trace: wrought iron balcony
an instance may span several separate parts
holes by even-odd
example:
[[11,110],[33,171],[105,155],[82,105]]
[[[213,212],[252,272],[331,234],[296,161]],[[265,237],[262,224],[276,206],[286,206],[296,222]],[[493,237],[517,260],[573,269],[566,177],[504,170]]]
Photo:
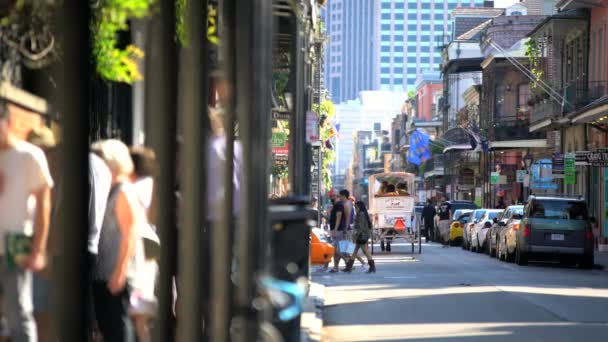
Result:
[[566,103],[563,112],[568,113],[576,111],[582,108],[596,100],[604,96],[608,95],[608,81],[593,81],[586,83],[582,83],[578,82],[570,84],[564,88],[563,92]]
[[439,155],[434,155],[431,159],[427,160],[426,163],[425,167],[426,171],[441,170],[444,168],[444,155],[441,155],[437,154]]
[[494,123],[489,130],[489,134],[490,140],[497,141],[524,140],[533,139],[543,139],[547,136],[542,132],[529,132],[530,122],[530,112],[518,110],[519,114],[515,116],[502,116],[495,118]]
[[531,104],[532,108],[529,122],[532,124],[537,123],[544,120],[554,118],[560,113],[560,107],[555,102],[555,101],[549,98],[544,98],[540,99],[532,100]]

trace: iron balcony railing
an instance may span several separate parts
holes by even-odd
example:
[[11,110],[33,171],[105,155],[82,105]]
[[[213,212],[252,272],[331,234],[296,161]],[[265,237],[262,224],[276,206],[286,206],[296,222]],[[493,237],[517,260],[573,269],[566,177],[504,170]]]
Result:
[[525,140],[530,139],[543,139],[547,136],[542,132],[530,132],[530,112],[522,112],[520,111],[518,115],[512,116],[500,116],[495,118],[494,123],[490,128],[488,133],[489,133],[490,140],[495,141]]
[[530,104],[532,107],[530,118],[530,124],[537,123],[546,119],[554,118],[559,112],[559,107],[552,99],[548,98],[538,98],[537,100],[533,100]]
[[584,83],[577,82],[567,85],[563,90],[563,94],[565,101],[563,110],[565,114],[576,111],[586,106],[596,100],[604,96],[608,95],[608,81],[590,81],[592,82]]
[[426,168],[425,166],[426,171],[430,171],[442,169],[444,168],[444,156],[442,155],[434,155],[433,157],[426,161]]

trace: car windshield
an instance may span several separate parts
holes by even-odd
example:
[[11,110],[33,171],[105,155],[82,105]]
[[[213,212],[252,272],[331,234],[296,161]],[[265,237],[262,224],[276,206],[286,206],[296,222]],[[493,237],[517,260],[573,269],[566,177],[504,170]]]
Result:
[[478,220],[485,214],[485,211],[476,211],[475,214],[475,219]]
[[461,215],[459,219],[459,220],[461,224],[465,224],[469,219],[471,215],[471,213],[467,213],[462,215]]
[[498,216],[501,212],[490,212],[488,216],[488,219],[491,220],[492,220]]
[[578,220],[587,220],[587,208],[585,203],[581,201],[553,200],[537,200],[532,203],[530,211],[530,217],[535,218],[555,219]]
[[523,208],[519,209],[514,210],[512,214],[515,215],[517,215],[522,216],[523,214]]

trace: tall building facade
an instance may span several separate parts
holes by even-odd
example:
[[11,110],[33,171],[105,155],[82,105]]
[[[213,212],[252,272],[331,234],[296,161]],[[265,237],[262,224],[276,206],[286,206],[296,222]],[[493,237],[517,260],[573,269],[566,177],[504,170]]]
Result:
[[374,67],[374,89],[403,91],[414,90],[417,77],[422,71],[432,69],[438,70],[441,62],[441,45],[450,40],[452,33],[452,23],[451,12],[458,7],[489,7],[493,7],[493,1],[476,0],[378,0],[374,2],[375,27],[375,40],[380,42],[379,51],[375,54]]
[[360,91],[374,90],[374,53],[377,49],[378,41],[374,39],[374,5],[377,0],[333,0],[328,2],[327,6],[323,14],[327,33],[329,40],[326,49],[325,72],[325,83],[334,104],[356,99]]

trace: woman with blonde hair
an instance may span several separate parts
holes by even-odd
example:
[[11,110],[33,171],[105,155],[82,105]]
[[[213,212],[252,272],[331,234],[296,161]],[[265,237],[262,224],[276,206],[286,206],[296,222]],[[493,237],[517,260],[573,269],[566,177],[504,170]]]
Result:
[[106,163],[112,174],[112,185],[107,204],[106,210],[100,235],[97,260],[93,274],[93,290],[95,311],[101,333],[105,341],[135,341],[135,332],[128,313],[130,296],[128,285],[132,280],[138,267],[143,261],[143,244],[138,234],[139,227],[143,226],[146,222],[145,210],[138,198],[136,190],[131,182],[131,176],[134,170],[134,166],[127,146],[119,140],[105,140],[93,145],[93,148]]

